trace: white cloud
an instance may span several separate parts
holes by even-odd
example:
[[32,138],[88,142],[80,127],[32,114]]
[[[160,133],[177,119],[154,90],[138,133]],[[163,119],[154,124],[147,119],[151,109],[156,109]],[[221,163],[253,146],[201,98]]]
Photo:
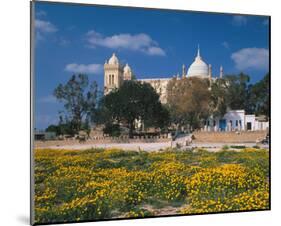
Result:
[[54,103],[57,103],[57,99],[52,95],[47,95],[49,96],[42,97],[38,99],[38,102],[43,103],[52,103],[50,104]]
[[236,52],[231,55],[231,58],[234,62],[237,69],[241,70],[250,69],[254,69],[258,70],[263,69],[268,69],[269,61],[269,53],[268,49],[262,48],[244,48]]
[[92,74],[96,74],[102,72],[102,69],[104,67],[100,64],[87,64],[89,65],[81,64],[72,63],[65,66],[65,71],[66,71],[74,73],[81,73]]
[[223,43],[222,41],[222,46],[227,49],[231,48],[230,47],[228,42],[224,41]]
[[93,30],[90,30],[86,35],[86,39],[90,47],[94,48],[98,46],[107,47],[107,48],[116,49],[126,49],[136,51],[140,51],[145,53],[151,55],[165,56],[166,55],[164,50],[159,47],[157,42],[152,39],[149,35],[143,33],[137,34],[128,34],[130,33],[117,34],[110,36],[104,36],[101,34]]
[[234,17],[233,15],[232,21],[233,25],[239,26],[246,25],[247,23],[247,18],[244,16],[239,15],[235,15]]
[[48,15],[47,14],[45,11],[41,10],[40,10],[36,12],[36,16],[41,17]]
[[51,22],[43,20],[37,19],[35,21],[35,27],[37,32],[44,33],[53,33],[57,31],[58,30],[55,25],[54,26]]
[[35,35],[36,43],[38,43],[40,41],[44,40],[46,35],[54,33],[58,30],[55,25],[48,21],[37,19],[35,19]]
[[147,50],[147,54],[152,55],[154,55],[165,56],[166,54],[164,50],[158,47],[149,47]]

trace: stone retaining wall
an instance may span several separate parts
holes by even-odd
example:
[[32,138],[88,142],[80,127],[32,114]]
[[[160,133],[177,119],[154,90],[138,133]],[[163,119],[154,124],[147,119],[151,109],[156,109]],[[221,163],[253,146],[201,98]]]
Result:
[[46,148],[52,146],[76,145],[79,144],[91,144],[112,143],[148,143],[167,142],[171,140],[171,139],[166,136],[148,137],[135,137],[132,139],[130,139],[126,136],[122,137],[97,137],[89,139],[85,141],[80,141],[76,139],[71,138],[62,140],[57,140],[39,141],[35,141],[35,148]]
[[195,132],[193,133],[194,137],[193,143],[244,143],[254,143],[266,137],[267,131],[250,131],[230,132],[203,132],[199,131],[201,132]]

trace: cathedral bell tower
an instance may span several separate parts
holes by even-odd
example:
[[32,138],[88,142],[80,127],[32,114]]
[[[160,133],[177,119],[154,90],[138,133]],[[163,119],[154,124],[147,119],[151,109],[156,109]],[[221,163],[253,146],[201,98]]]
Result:
[[123,69],[123,80],[132,80],[132,75],[133,77],[132,71],[129,65],[128,66],[128,62]]
[[114,52],[113,54],[109,60],[105,62],[104,67],[104,93],[105,95],[111,92],[113,89],[118,88],[122,85],[123,81],[123,68]]
[[223,69],[223,68],[224,67],[220,66],[220,77],[222,80],[223,77],[223,72],[224,74]]

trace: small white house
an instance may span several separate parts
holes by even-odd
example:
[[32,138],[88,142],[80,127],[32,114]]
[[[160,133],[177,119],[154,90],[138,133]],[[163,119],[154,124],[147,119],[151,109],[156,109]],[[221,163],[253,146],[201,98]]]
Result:
[[245,114],[245,110],[230,110],[221,118],[209,118],[205,123],[204,130],[207,131],[245,131],[245,130],[249,131],[264,130],[268,129],[269,125],[269,122],[264,119],[266,118],[261,119],[260,117],[256,117],[255,115],[247,115]]

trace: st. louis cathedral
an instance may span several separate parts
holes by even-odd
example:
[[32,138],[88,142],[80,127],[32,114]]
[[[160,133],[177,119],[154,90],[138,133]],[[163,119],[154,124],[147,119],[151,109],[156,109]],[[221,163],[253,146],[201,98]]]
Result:
[[[175,77],[180,78],[179,74],[175,76],[172,76],[168,78],[159,78],[139,79],[134,75],[132,70],[128,64],[128,62],[125,66],[120,63],[115,53],[114,52],[109,60],[105,62],[104,67],[104,93],[105,95],[112,91],[115,88],[119,88],[122,84],[124,80],[130,80],[135,77],[138,81],[143,82],[149,83],[156,91],[159,94],[161,103],[166,103],[167,99],[167,94],[166,92],[169,81]],[[212,74],[212,67],[210,64],[208,65],[204,62],[200,54],[200,50],[198,46],[197,55],[194,61],[190,66],[187,71],[185,65],[182,66],[182,78],[187,77],[196,77],[204,79],[209,79],[211,80],[216,79]],[[219,77],[223,77],[223,69],[221,65],[220,69],[220,73]]]
[[[167,103],[167,87],[170,80],[174,78],[179,79],[185,78],[194,77],[205,79],[212,81],[223,77],[223,69],[220,65],[220,71],[219,76],[212,75],[212,68],[210,64],[208,65],[205,63],[200,54],[200,50],[198,46],[197,54],[194,61],[189,67],[187,71],[185,65],[182,66],[182,75],[175,75],[168,78],[159,78],[139,79],[134,75],[132,70],[127,63],[125,66],[120,63],[117,57],[114,53],[109,60],[105,62],[104,67],[104,93],[105,95],[112,91],[113,89],[118,88],[123,84],[123,81],[128,80],[137,79],[137,81],[148,83],[154,88],[159,95],[162,103]],[[265,130],[269,127],[268,121],[264,122],[259,120],[259,118],[254,115],[247,115],[244,109],[237,109],[233,110],[229,110],[222,118],[211,118],[207,120],[203,130],[210,131],[215,131],[252,130],[250,131],[259,130]]]

